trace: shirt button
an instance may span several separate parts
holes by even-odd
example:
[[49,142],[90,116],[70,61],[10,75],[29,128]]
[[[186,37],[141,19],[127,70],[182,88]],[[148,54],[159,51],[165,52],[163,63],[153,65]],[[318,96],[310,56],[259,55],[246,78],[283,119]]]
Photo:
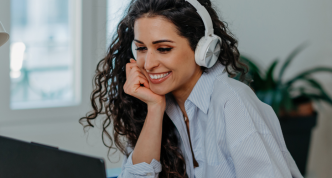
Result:
[[148,172],[150,173],[145,174],[148,176],[152,176],[152,173]]

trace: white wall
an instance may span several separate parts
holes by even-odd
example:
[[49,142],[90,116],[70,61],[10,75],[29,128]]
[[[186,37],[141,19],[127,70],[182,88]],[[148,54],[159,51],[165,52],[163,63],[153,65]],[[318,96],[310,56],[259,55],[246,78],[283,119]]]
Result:
[[[221,16],[224,21],[228,22],[230,28],[239,41],[239,48],[241,53],[252,57],[263,66],[268,66],[272,60],[278,57],[283,60],[293,49],[305,41],[309,41],[310,45],[303,52],[299,54],[285,74],[285,80],[302,70],[317,66],[332,66],[332,1],[328,0],[281,0],[277,1],[243,0],[225,0],[221,1],[214,0],[219,7]],[[332,177],[332,117],[332,107],[324,103],[323,108],[316,108],[320,111],[317,125],[313,133],[308,166],[308,172],[310,177],[321,178],[328,178]],[[332,79],[330,74],[328,75],[315,75],[315,78],[319,78],[327,92],[332,96]]]

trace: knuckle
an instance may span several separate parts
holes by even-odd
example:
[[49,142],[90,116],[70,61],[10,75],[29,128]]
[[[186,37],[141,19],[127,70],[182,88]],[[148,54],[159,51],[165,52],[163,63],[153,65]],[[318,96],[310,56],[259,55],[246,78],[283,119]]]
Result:
[[131,93],[136,93],[138,91],[136,89],[132,88],[131,91]]
[[131,93],[129,89],[127,88],[125,91],[126,94],[131,95]]
[[133,67],[132,70],[132,71],[136,73],[137,72],[139,72],[139,69],[137,67]]
[[136,80],[134,81],[139,81],[140,79],[140,78],[137,74],[134,79]]
[[131,66],[130,63],[128,63],[127,62],[126,67],[127,72],[129,70]]
[[128,86],[127,82],[126,82],[123,88],[125,93],[129,94],[128,93]]

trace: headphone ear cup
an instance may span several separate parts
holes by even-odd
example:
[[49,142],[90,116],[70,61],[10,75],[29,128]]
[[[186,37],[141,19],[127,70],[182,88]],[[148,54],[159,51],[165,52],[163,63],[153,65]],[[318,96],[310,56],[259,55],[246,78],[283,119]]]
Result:
[[137,50],[135,50],[136,46],[133,40],[131,46],[132,53],[134,57],[135,60],[137,60]]
[[198,41],[195,51],[195,63],[196,61],[197,65],[206,67],[205,66],[205,60],[204,56],[206,55],[203,55],[204,51],[205,51],[207,50],[203,49],[204,47],[205,41],[206,43],[206,39],[207,38],[203,37]]
[[205,67],[210,68],[215,64],[218,59],[220,53],[222,40],[221,39],[220,37],[213,34],[212,36],[205,36],[200,39],[196,47],[195,52],[195,59],[196,63],[200,66],[204,66]]
[[219,57],[221,50],[221,44],[222,42],[220,38],[216,36],[216,38],[214,38],[210,41],[205,57],[206,61],[206,65],[208,69],[209,68],[213,66],[217,61]]

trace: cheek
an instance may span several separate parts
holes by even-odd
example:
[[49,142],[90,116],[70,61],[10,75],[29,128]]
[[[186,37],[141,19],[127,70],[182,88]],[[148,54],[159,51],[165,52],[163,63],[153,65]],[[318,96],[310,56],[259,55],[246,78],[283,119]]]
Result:
[[143,68],[144,64],[144,60],[140,59],[137,59],[136,62],[138,67]]
[[172,82],[174,82],[172,86],[177,88],[177,87],[182,85],[189,81],[192,77],[194,75],[196,64],[189,60],[185,59],[182,58],[182,60],[178,60],[175,62],[169,65],[168,64],[168,69],[172,70],[173,71]]
[[137,65],[143,72],[144,68],[144,60],[137,60],[136,63],[137,61]]
[[144,60],[138,60],[137,63],[138,68],[140,69],[142,74],[145,76],[148,81],[149,81],[149,77],[148,74],[145,69],[144,66],[145,62],[144,64]]
[[194,60],[192,59],[186,59],[185,61],[184,59],[182,63],[178,65],[179,67],[177,71],[179,76],[179,80],[181,80],[181,84],[183,84],[189,81],[195,74],[196,68],[197,66]]

